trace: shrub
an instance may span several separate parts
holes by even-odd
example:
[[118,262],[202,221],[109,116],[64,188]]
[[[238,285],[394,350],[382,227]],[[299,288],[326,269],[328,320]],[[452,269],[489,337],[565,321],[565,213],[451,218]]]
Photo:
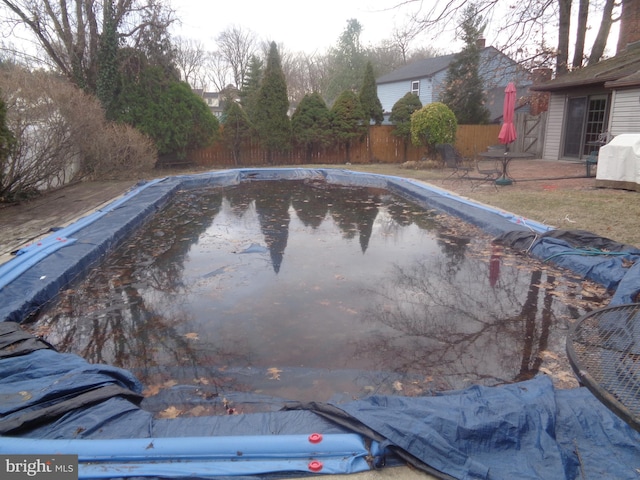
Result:
[[[14,135],[15,143],[8,155],[0,158],[0,197],[6,201],[12,201],[37,192],[59,187],[74,180],[119,176],[129,178],[140,171],[152,168],[155,162],[155,152],[141,134],[109,124],[105,119],[103,109],[96,98],[82,91],[66,80],[46,72],[30,72],[21,68],[13,67],[0,70],[0,81],[3,99],[7,108],[6,125]],[[126,152],[136,152],[134,157]],[[114,132],[124,134],[120,138]]]
[[407,155],[407,150],[408,144],[411,138],[411,115],[416,111],[423,107],[418,95],[408,92],[393,105],[389,120],[395,125],[395,129],[392,132],[394,135],[403,139],[404,147],[404,158],[406,161]]
[[346,162],[350,162],[350,148],[352,141],[363,139],[367,132],[367,125],[364,120],[364,113],[361,107],[358,97],[350,90],[344,90],[336,100],[331,109],[332,119],[332,132],[340,143],[345,146],[346,154]]
[[425,146],[431,150],[438,144],[454,143],[456,138],[457,124],[456,118],[453,112],[445,104],[438,102],[428,104],[419,110],[415,111],[411,116],[411,139],[413,144],[417,146]]

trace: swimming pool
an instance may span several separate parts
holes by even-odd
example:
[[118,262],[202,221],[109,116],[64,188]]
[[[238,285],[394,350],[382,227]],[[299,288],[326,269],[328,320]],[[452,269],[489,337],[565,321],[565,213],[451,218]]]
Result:
[[[144,244],[143,252],[134,254],[129,245],[174,236],[176,241],[169,244],[183,263],[166,263],[148,277],[123,276],[121,266],[110,280],[88,282],[86,289],[118,291],[120,303],[91,318],[93,307],[82,307],[91,320],[81,327],[73,323],[63,296],[58,318],[75,332],[67,343],[88,351],[90,359],[117,363],[130,355],[116,349],[125,342],[157,353],[158,341],[169,337],[171,348],[159,354],[177,361],[162,367],[154,355],[148,364],[131,365],[142,376],[149,374],[143,411],[118,407],[99,429],[78,429],[72,421],[59,420],[50,432],[45,426],[32,433],[35,437],[67,433],[74,438],[113,438],[117,431],[128,438],[175,435],[175,431],[211,434],[222,423],[232,422],[225,432],[243,435],[250,416],[232,423],[237,416],[211,417],[219,413],[240,413],[281,408],[280,399],[330,398],[339,402],[378,393],[394,396],[421,396],[461,386],[519,381],[530,377],[561,349],[566,322],[587,308],[577,287],[552,268],[531,265],[529,258],[506,255],[488,239],[511,230],[542,235],[550,228],[455,196],[444,190],[405,179],[333,170],[260,169],[227,171],[163,179],[138,186],[121,199],[21,253],[14,264],[1,270],[0,317],[9,320],[31,319],[63,291],[79,288],[77,282],[115,249],[129,262],[134,256],[151,265],[162,257],[163,244]],[[337,337],[299,347],[296,343],[271,346],[262,353],[294,354],[288,364],[274,356],[233,365],[220,361],[239,344],[220,336],[233,347],[221,352],[215,336],[191,327],[191,311],[167,330],[157,329],[153,338],[141,336],[149,328],[103,329],[118,309],[120,318],[133,317],[143,299],[162,297],[149,318],[183,307],[177,300],[189,289],[202,287],[223,305],[228,291],[234,299],[216,317],[223,320],[237,308],[243,309],[235,322],[257,317],[268,309],[239,300],[236,294],[245,288],[244,298],[257,287],[246,284],[255,277],[265,286],[285,282],[287,289],[255,295],[271,299],[271,316],[285,318],[321,311],[319,318],[345,314],[330,331],[348,335],[351,329],[367,333],[360,339],[350,338],[334,351]],[[276,195],[274,222],[261,222],[257,199],[230,201],[228,191],[249,184],[282,180],[310,184],[333,204],[312,207],[310,198],[299,192],[296,201],[280,202],[286,195]],[[375,282],[344,287],[352,269],[319,254],[322,248],[307,248],[317,229],[330,229],[342,244],[325,249],[346,249],[370,268],[356,275]],[[291,285],[315,292],[317,272],[303,281],[295,257],[309,264],[319,263],[342,300],[303,298],[298,290],[291,305],[300,304],[297,315],[282,314]],[[262,432],[297,433],[308,425],[287,412],[264,417]],[[175,201],[188,207],[176,216],[184,221],[186,230],[162,228],[163,215],[153,215]],[[358,206],[355,215],[338,209],[334,187],[344,187],[353,197],[341,203]],[[225,238],[225,222],[239,213],[246,231]],[[210,222],[188,216],[205,208],[191,199],[209,197]],[[211,266],[200,261],[217,248],[233,246]],[[299,365],[314,348],[328,364]],[[40,327],[51,328],[52,340],[65,344],[65,331],[45,322]],[[369,258],[388,258],[391,250],[396,261],[381,268]],[[404,257],[407,238],[422,247]],[[169,288],[153,289],[154,283],[168,285],[159,275],[176,282]],[[176,404],[171,416],[163,424],[160,414]],[[179,268],[186,272],[184,259],[191,263],[188,275],[174,275]],[[346,362],[333,355],[350,347]],[[138,288],[136,302],[122,295]],[[239,331],[257,330],[257,324],[245,323]],[[291,325],[283,325],[272,336],[279,337]],[[271,335],[263,330],[256,338],[266,341]],[[376,255],[379,244],[392,249]],[[137,231],[144,233],[140,241],[131,241]],[[425,318],[425,303],[432,321],[416,321]],[[320,428],[337,434],[333,427],[324,424]],[[85,348],[100,341],[105,348]],[[326,387],[337,378],[340,387]],[[242,347],[252,353],[254,342]],[[306,247],[296,254],[297,242]],[[196,353],[182,362],[185,353]],[[297,239],[298,230],[308,236]],[[144,271],[134,266],[129,273]],[[289,269],[297,275],[288,280]]]
[[[92,363],[105,363],[127,369],[143,382],[148,405],[155,405],[166,391],[182,385],[181,414],[212,414],[215,410],[190,407],[187,397],[203,391],[227,398],[236,391],[300,401],[353,399],[372,394],[422,395],[476,385],[494,385],[532,378],[545,364],[545,353],[562,358],[564,333],[569,323],[584,314],[590,302],[570,301],[580,290],[577,280],[526,258],[505,252],[481,229],[380,187],[333,185],[317,178],[246,182],[237,185],[175,190],[164,207],[89,273],[83,283],[74,283],[56,296],[55,304],[27,324],[30,330],[65,352],[76,353]],[[235,402],[234,411],[256,411],[257,406]]]

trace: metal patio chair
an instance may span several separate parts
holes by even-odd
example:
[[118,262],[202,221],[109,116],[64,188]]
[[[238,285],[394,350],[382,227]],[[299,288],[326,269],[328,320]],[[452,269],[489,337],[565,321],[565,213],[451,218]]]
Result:
[[472,190],[484,184],[490,183],[497,190],[496,180],[501,176],[502,172],[501,162],[494,159],[488,159],[476,158],[475,163],[476,171],[479,175],[478,181],[472,185]]
[[442,159],[446,168],[451,169],[450,175],[443,180],[443,184],[446,180],[453,179],[461,180],[466,179],[471,180],[469,175],[473,168],[469,166],[465,165],[463,157],[459,154],[451,144],[440,144],[435,146]]

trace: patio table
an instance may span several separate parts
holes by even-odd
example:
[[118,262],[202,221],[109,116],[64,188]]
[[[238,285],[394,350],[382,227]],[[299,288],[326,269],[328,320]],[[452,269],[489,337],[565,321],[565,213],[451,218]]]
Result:
[[491,159],[501,160],[502,164],[502,175],[496,179],[495,183],[502,186],[506,185],[510,185],[516,180],[508,174],[509,163],[514,159],[518,159],[533,158],[533,154],[527,153],[514,152],[497,150],[490,150],[488,151],[479,153],[479,156]]

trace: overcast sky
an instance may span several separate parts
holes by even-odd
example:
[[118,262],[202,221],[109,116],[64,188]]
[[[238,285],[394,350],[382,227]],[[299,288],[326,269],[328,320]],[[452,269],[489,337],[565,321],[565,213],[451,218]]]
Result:
[[[415,14],[421,2],[410,2],[402,8],[393,8],[403,0],[267,0],[170,0],[181,23],[174,30],[176,35],[202,41],[207,50],[216,50],[215,39],[222,31],[233,25],[255,32],[259,40],[275,41],[291,52],[303,51],[309,53],[322,52],[336,45],[338,38],[346,27],[349,19],[356,18],[362,26],[361,41],[365,46],[378,44],[381,40],[390,39],[395,28],[407,25],[410,14]],[[452,29],[456,28],[457,21],[450,22],[449,33],[422,32],[409,47],[413,49],[427,46],[436,49],[440,54],[455,53],[463,47],[463,42],[456,39]],[[593,26],[589,29],[587,43],[590,47],[599,25],[599,14],[589,17]],[[485,19],[490,21],[486,31],[487,45],[498,44],[492,36],[492,21],[499,25],[502,21],[498,17]],[[617,39],[617,24],[614,24],[608,54],[614,54]],[[552,35],[556,27],[549,25],[548,34]],[[549,36],[547,43],[555,46],[555,40]],[[434,0],[426,0],[425,5],[431,5]],[[496,16],[506,12],[495,12]]]
[[[404,8],[390,8],[400,2],[396,0],[315,0],[311,2],[304,0],[232,0],[222,1],[200,0],[172,0],[172,5],[182,22],[176,29],[177,35],[202,41],[208,49],[214,50],[216,36],[231,25],[238,25],[244,29],[254,31],[260,40],[276,41],[290,51],[321,52],[336,44],[338,38],[347,26],[347,21],[352,18],[358,19],[363,28],[360,39],[364,45],[375,44],[384,39],[389,39],[395,26],[399,27],[407,24],[407,15],[416,11],[419,1]],[[462,44],[451,48],[451,38],[441,42],[439,47],[447,49],[446,53],[453,51]],[[414,48],[427,43],[427,38],[416,40]]]

